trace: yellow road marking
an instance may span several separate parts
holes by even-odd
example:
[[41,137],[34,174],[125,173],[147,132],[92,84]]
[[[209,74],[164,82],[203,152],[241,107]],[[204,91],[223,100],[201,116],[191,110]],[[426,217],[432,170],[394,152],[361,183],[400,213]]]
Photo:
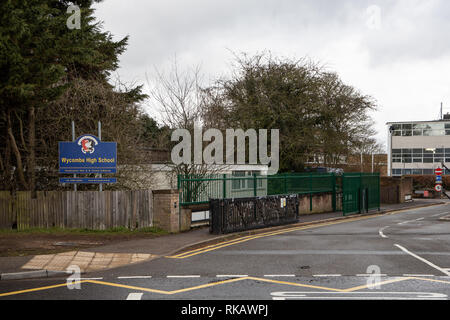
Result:
[[269,279],[253,277],[247,277],[247,279],[251,279],[252,280],[266,282],[278,284],[288,285],[293,286],[297,286],[310,288],[317,289],[332,291],[342,292],[344,290],[340,289],[333,288],[318,286],[310,285],[298,283],[284,281]]
[[298,283],[282,281],[261,278],[255,277],[240,277],[236,278],[230,279],[200,285],[186,288],[168,291],[127,285],[103,281],[91,280],[89,282],[103,285],[123,288],[135,290],[140,291],[150,292],[162,294],[169,295],[201,289],[225,284],[237,282],[245,280],[250,280],[259,281],[292,286],[296,286],[316,289],[320,289],[326,291],[335,291],[342,292],[343,290],[339,289],[317,286]]
[[[0,293],[0,297],[6,296],[19,294],[32,292],[46,290],[61,287],[67,286],[67,282],[63,284],[54,285],[48,286],[35,288],[22,290],[4,293]],[[90,282],[90,280],[84,280],[80,281],[77,281],[71,282],[71,285],[73,285],[86,282]]]
[[168,294],[168,292],[163,290],[153,289],[149,288],[145,288],[136,286],[132,286],[128,285],[120,284],[109,282],[94,280],[89,280],[90,283],[98,284],[107,286],[111,286],[116,287],[129,289],[133,290],[150,292],[164,294]]
[[133,286],[126,285],[114,283],[111,282],[99,281],[94,280],[89,282],[107,286],[111,286],[141,291],[157,293],[163,294],[170,295],[183,292],[195,290],[203,288],[210,287],[227,283],[230,283],[240,281],[247,278],[236,278],[234,279],[230,279],[211,283],[200,285],[192,287],[181,289],[169,291],[164,290],[160,290],[148,288]]
[[178,258],[189,253],[191,253],[203,250],[207,248],[211,248],[222,244],[229,243],[256,236],[254,235],[248,235],[250,236],[240,237],[236,238],[231,240],[225,241],[218,243],[210,245],[196,249],[181,253],[176,255],[170,256],[165,256],[168,258]]
[[260,238],[265,237],[281,234],[308,229],[321,227],[343,223],[345,223],[368,219],[378,217],[384,214],[376,214],[378,215],[359,217],[351,218],[343,220],[322,223],[311,225],[296,227],[282,230],[278,230],[245,237],[223,242],[213,245],[209,245],[205,247],[181,253],[177,255],[171,256],[166,256],[166,258],[182,259],[190,257],[196,255],[219,249],[225,247],[244,242]]
[[229,279],[221,281],[215,282],[197,286],[192,287],[188,288],[171,291],[170,294],[172,294],[190,291],[208,287],[210,287],[227,283],[229,283],[241,281],[249,278],[247,277],[238,277],[240,278]]
[[375,287],[375,286],[398,282],[399,282],[412,279],[411,277],[403,277],[401,278],[383,281],[381,282],[376,282],[372,284],[368,284],[354,287],[343,290],[341,291],[344,292],[351,292],[367,288]]
[[[90,283],[139,291],[141,291],[169,295],[196,290],[204,288],[210,287],[247,280],[259,281],[268,283],[316,289],[335,292],[352,292],[368,288],[379,285],[383,285],[393,283],[409,280],[417,280],[450,284],[450,281],[416,277],[403,277],[384,281],[377,283],[369,284],[353,287],[346,289],[341,289],[318,286],[299,283],[276,280],[249,276],[250,277],[242,277],[224,280],[181,289],[174,290],[170,291],[154,289],[128,285],[102,281],[96,280],[84,280],[72,283],[74,284],[81,283]],[[0,293],[0,297],[20,294],[45,290],[67,286],[67,283],[35,288],[9,292],[5,293]]]

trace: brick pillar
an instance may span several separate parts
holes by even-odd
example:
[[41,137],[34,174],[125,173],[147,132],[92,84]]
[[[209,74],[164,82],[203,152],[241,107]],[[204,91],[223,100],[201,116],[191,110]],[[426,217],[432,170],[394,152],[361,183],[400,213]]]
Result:
[[191,226],[191,222],[192,210],[190,209],[180,208],[179,203],[179,190],[169,189],[167,190],[153,190],[153,222],[155,226],[172,233],[190,230]]
[[181,208],[180,212],[181,214],[181,222],[180,231],[186,231],[191,229],[192,214],[192,210],[188,208]]
[[153,190],[153,205],[154,225],[160,228],[169,232],[180,232],[179,209],[179,190]]

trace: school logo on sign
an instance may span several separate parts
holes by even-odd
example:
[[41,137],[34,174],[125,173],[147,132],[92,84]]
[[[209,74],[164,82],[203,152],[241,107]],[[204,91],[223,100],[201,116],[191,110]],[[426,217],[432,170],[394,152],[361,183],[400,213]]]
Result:
[[95,150],[94,146],[98,144],[98,141],[94,138],[96,137],[91,136],[87,135],[89,136],[84,136],[79,139],[77,144],[81,146],[81,151],[85,154],[92,154]]

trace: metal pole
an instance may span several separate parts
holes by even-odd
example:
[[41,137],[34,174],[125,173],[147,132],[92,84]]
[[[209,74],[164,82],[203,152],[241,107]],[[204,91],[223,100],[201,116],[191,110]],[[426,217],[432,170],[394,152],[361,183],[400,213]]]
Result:
[[363,169],[363,154],[361,151],[361,161],[360,159],[361,163],[361,172],[365,171]]
[[[225,178],[227,177],[226,174],[223,174],[222,178],[223,180],[223,187],[221,188],[223,188],[222,192],[223,190],[223,199],[225,199],[227,197],[226,190],[227,179]],[[242,180],[239,180],[239,184],[241,181]]]
[[[71,121],[72,131],[72,141],[75,141],[75,124],[73,120]],[[77,191],[77,184],[74,184],[74,191]],[[73,177],[75,178],[78,176],[75,174],[73,174]]]
[[372,173],[374,173],[374,155],[372,152]]
[[[98,121],[98,137],[100,141],[102,140],[101,135],[101,123],[102,122]],[[103,188],[102,189],[102,185],[100,182],[99,187],[99,191],[101,192]],[[102,178],[102,174],[100,172],[100,178]]]
[[389,128],[389,138],[388,155],[388,170],[387,174],[390,178],[392,175],[392,170],[393,172],[392,165],[392,143],[393,129],[392,124]]
[[310,173],[309,176],[310,198],[310,212],[314,211],[313,210],[313,205],[312,194],[313,196],[312,189],[312,182],[313,180],[312,173]]
[[332,204],[333,212],[336,212],[336,177],[334,171],[332,174],[332,191],[333,189],[332,198]]

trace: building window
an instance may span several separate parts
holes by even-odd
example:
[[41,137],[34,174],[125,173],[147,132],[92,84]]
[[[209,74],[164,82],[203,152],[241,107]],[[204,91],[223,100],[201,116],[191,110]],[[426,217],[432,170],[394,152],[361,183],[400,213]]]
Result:
[[[232,189],[235,190],[240,190],[245,188],[245,179],[233,179],[232,182]],[[245,171],[236,171],[232,172],[232,177],[235,178],[245,177]]]
[[423,149],[416,149],[392,149],[392,162],[395,163],[437,163],[445,161],[446,163],[450,163],[450,148],[443,148],[435,149],[434,152],[429,150]]
[[[232,182],[232,190],[244,190],[253,189],[254,187],[254,180],[249,178],[252,178],[254,174],[255,175],[259,176],[261,172],[257,171],[233,171],[232,173],[232,177],[235,178],[243,178],[241,179],[233,179]],[[257,188],[262,188],[263,186],[263,179],[256,179],[257,183]]]
[[412,136],[412,130],[403,130],[402,132],[402,136]]
[[[393,176],[410,175],[434,175],[434,169],[392,169],[392,174]],[[444,175],[450,175],[450,171],[445,169],[444,171]]]
[[391,126],[393,130],[393,136],[439,136],[450,135],[450,123],[436,122],[438,123],[428,123],[394,124]]

